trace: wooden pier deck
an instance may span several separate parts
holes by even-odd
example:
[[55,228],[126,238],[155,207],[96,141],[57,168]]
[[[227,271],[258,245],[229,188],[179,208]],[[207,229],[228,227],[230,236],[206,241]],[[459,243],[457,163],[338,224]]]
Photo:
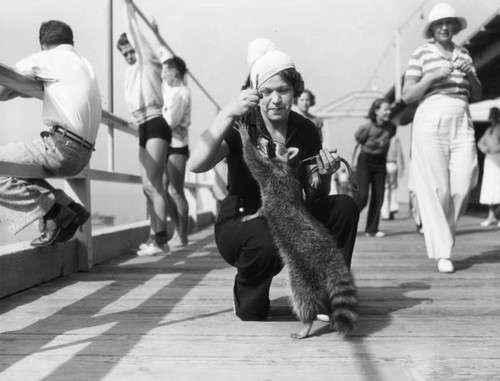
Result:
[[[367,238],[359,234],[352,266],[361,298],[360,317],[353,335],[345,340],[328,331],[326,323],[316,322],[313,327],[313,336],[299,342],[288,337],[301,325],[291,314],[287,301],[288,291],[285,272],[276,277],[272,289],[272,317],[266,322],[241,322],[232,313],[232,281],[235,273],[218,255],[210,227],[191,236],[192,245],[165,256],[140,258],[130,254],[97,266],[91,272],[75,274],[0,300],[0,380],[197,380],[274,380],[405,381],[500,380],[500,228],[479,228],[480,218],[468,215],[460,221],[454,258],[456,272],[450,275],[437,273],[434,262],[426,258],[422,236],[416,233],[412,222],[403,210],[395,221],[382,221],[381,228],[390,234],[384,239]],[[366,220],[362,215],[360,232]]]

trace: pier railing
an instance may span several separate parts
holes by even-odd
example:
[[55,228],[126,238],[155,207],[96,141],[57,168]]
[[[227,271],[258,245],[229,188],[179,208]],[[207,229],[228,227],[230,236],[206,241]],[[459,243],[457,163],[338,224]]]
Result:
[[[31,248],[28,243],[5,246],[0,242],[0,297],[13,293],[58,276],[77,271],[89,271],[93,265],[129,250],[144,238],[149,226],[147,221],[123,228],[117,227],[110,230],[105,238],[99,237],[93,233],[90,219],[79,231],[74,239],[64,244],[51,245],[44,248]],[[216,199],[213,195],[218,181],[214,171],[199,175],[188,172],[185,186],[190,200],[190,216],[195,226],[212,222],[216,211]],[[66,191],[71,197],[91,210],[90,181],[102,181],[114,183],[141,184],[141,177],[135,174],[121,173],[110,170],[96,170],[89,167],[76,176],[64,178]],[[43,95],[43,85],[39,82],[24,76],[7,66],[0,64],[0,84],[27,96],[42,99]],[[52,177],[42,166],[24,165],[7,162],[0,162],[0,176],[39,178]],[[101,123],[112,129],[121,131],[127,134],[137,135],[136,130],[130,127],[127,121],[103,109]],[[7,259],[17,253],[24,253],[22,257]]]

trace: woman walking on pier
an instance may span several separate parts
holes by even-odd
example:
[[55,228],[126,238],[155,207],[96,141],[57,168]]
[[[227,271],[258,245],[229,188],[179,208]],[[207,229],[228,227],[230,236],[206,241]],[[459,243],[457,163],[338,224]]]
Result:
[[467,24],[465,18],[456,16],[454,9],[446,3],[440,3],[432,8],[428,17],[428,22],[424,29],[424,37],[432,40],[419,47],[412,55],[405,74],[402,98],[405,103],[420,102],[414,117],[413,129],[411,170],[415,177],[415,191],[424,228],[424,234],[428,257],[437,260],[438,272],[449,273],[455,271],[450,258],[455,239],[456,223],[466,209],[469,192],[477,182],[477,154],[475,146],[474,130],[469,109],[468,98],[481,99],[482,88],[467,50],[454,44],[451,38],[465,28]]

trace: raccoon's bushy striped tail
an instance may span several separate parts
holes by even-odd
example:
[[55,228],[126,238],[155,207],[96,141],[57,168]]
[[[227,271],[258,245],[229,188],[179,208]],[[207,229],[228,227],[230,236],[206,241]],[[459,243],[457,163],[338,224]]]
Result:
[[357,289],[354,282],[354,279],[351,274],[347,273],[339,279],[332,281],[329,288],[330,292],[330,303],[331,313],[330,317],[332,326],[340,335],[344,336],[352,331],[354,323],[357,318],[357,308],[358,304]]

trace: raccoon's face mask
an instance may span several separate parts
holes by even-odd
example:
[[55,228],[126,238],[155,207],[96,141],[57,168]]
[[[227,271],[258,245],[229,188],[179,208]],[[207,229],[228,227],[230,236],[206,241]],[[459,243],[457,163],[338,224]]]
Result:
[[257,140],[257,148],[261,156],[271,159],[278,159],[282,161],[289,162],[297,156],[299,149],[295,147],[287,147],[283,144],[278,142],[273,141],[263,135],[260,135]]

